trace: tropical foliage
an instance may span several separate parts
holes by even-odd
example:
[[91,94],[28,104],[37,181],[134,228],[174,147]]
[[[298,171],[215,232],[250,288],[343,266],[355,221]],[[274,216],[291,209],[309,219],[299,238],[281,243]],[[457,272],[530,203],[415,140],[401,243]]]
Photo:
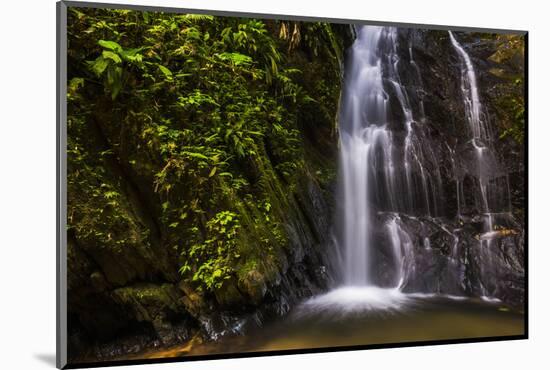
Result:
[[[203,15],[69,8],[68,137],[69,234],[75,241],[99,250],[122,253],[129,249],[154,265],[150,250],[163,251],[167,261],[178,261],[175,271],[200,290],[213,291],[222,287],[227,279],[242,279],[252,266],[262,265],[262,261],[276,260],[287,242],[284,224],[288,203],[300,175],[318,171],[305,165],[305,141],[301,129],[311,126],[334,134],[334,119],[340,86],[340,67],[345,29],[327,24],[212,17]],[[325,172],[322,181],[330,181],[332,175]],[[138,277],[120,277],[121,283]],[[155,274],[153,267],[143,274]]]
[[489,71],[505,82],[496,85],[500,98],[498,102],[498,108],[501,133],[501,138],[510,137],[522,144],[524,139],[525,127],[525,109],[524,90],[525,86],[524,75],[524,50],[525,44],[523,36],[511,34],[496,35],[496,52],[488,58],[498,66]]

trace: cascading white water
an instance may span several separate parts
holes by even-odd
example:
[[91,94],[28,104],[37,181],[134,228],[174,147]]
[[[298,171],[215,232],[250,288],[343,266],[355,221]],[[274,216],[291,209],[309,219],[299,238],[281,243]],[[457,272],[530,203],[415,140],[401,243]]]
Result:
[[[499,178],[504,176],[509,205],[509,187],[505,173],[499,167],[487,116],[482,106],[473,64],[469,56],[450,31],[451,42],[462,63],[461,78],[462,96],[469,135],[465,141],[459,140],[441,145],[432,139],[435,122],[427,119],[423,99],[425,95],[420,69],[413,57],[412,41],[410,37],[407,57],[398,41],[415,34],[400,33],[393,27],[364,26],[356,28],[356,38],[346,57],[345,77],[339,114],[340,154],[338,220],[334,242],[338,246],[339,286],[325,294],[311,298],[301,306],[300,314],[324,312],[332,316],[353,314],[365,311],[394,311],[409,305],[417,298],[463,292],[464,264],[462,227],[446,228],[454,222],[446,219],[448,210],[439,204],[443,198],[441,151],[449,152],[452,172],[455,176],[458,218],[455,225],[463,225],[461,213],[475,221],[480,214],[485,220],[485,233],[475,236],[480,240],[478,253],[484,261],[480,269],[492,269],[491,241],[498,232],[492,232],[495,217],[509,217],[502,210],[502,186],[498,186]],[[423,266],[429,261],[440,261],[442,257],[446,258],[441,280],[432,285],[423,275],[433,273]],[[482,278],[474,288],[483,297],[491,296],[493,283]],[[470,197],[466,204],[465,189],[474,190],[474,215]],[[448,257],[440,255],[445,243],[449,243]],[[475,189],[465,188],[476,183]],[[469,182],[464,186],[466,175]],[[465,203],[461,208],[461,198]]]
[[343,203],[343,231],[342,240],[345,261],[344,280],[345,285],[367,285],[371,283],[369,271],[369,251],[372,212],[370,195],[373,190],[373,183],[378,180],[377,166],[373,162],[380,158],[388,194],[393,194],[392,188],[393,170],[391,133],[385,125],[387,121],[387,104],[388,98],[383,86],[381,57],[379,53],[378,44],[384,31],[384,27],[363,27],[358,30],[357,38],[351,50],[351,67],[346,77],[346,89],[344,93],[340,122],[341,150],[340,148],[341,180]]
[[[341,269],[341,287],[321,296],[315,297],[304,303],[302,313],[329,311],[341,314],[374,310],[390,311],[401,307],[409,302],[409,298],[399,290],[404,275],[399,271],[393,288],[382,288],[377,286],[372,272],[372,235],[374,231],[375,203],[385,211],[396,212],[406,203],[403,197],[398,199],[395,195],[400,193],[398,176],[400,171],[394,152],[394,139],[389,126],[388,111],[389,96],[384,88],[384,69],[390,63],[398,61],[394,58],[395,28],[366,26],[357,29],[357,37],[349,52],[340,112],[340,172],[339,191],[342,198],[340,217],[340,235],[337,242],[340,246],[342,258]],[[387,232],[398,231],[391,241],[397,269],[401,269],[408,254],[403,251],[399,226],[390,222]]]
[[[398,288],[403,287],[406,282],[407,275],[406,277],[407,268],[406,264],[410,262],[413,257],[412,252],[413,243],[410,237],[401,227],[399,223],[400,219],[398,215],[394,215],[386,225],[389,232],[393,255],[397,265],[396,267],[397,274],[395,279],[395,283]],[[424,243],[429,249],[429,239],[425,239]]]
[[[471,135],[471,144],[475,153],[477,172],[476,176],[479,184],[480,204],[480,210],[485,214],[485,233],[491,233],[494,227],[493,212],[490,200],[489,195],[493,193],[498,193],[498,183],[492,179],[488,177],[489,172],[488,169],[496,165],[490,161],[493,156],[491,145],[493,139],[491,134],[490,127],[486,121],[482,116],[482,106],[478,91],[477,79],[474,67],[470,57],[461,45],[456,39],[453,33],[449,31],[450,40],[454,48],[462,61],[462,74],[461,85],[466,116],[466,120],[469,126]],[[505,195],[509,198],[509,194]]]
[[485,125],[481,118],[481,105],[478,90],[476,74],[471,60],[469,56],[463,48],[457,41],[450,30],[449,33],[452,45],[460,56],[464,63],[463,75],[461,83],[467,118],[467,120],[470,126],[472,140],[488,138],[488,133]]
[[[502,203],[507,204],[508,212],[504,213],[504,218],[508,220],[513,218],[510,212],[510,195],[507,175],[503,176],[496,171],[499,165],[495,158],[493,146],[493,138],[488,121],[482,116],[482,106],[478,91],[477,79],[474,66],[469,55],[456,39],[453,33],[449,31],[450,40],[462,63],[462,74],[461,85],[466,118],[470,131],[471,144],[476,162],[473,167],[478,170],[471,174],[478,179],[479,191],[479,199],[477,203],[478,210],[482,213],[484,226],[483,232],[479,237],[479,245],[483,259],[482,270],[493,269],[494,265],[492,255],[488,250],[493,247],[493,239],[499,235],[495,230],[498,226],[495,220],[496,215],[502,218],[502,214],[494,210],[502,210]],[[487,282],[481,282],[480,287],[482,294],[482,298],[492,300],[491,293],[486,286]],[[458,209],[460,213],[460,194],[457,186],[457,197]],[[503,178],[506,186],[499,185]],[[503,201],[502,197],[508,199]]]
[[[340,114],[340,193],[342,197],[340,244],[343,252],[342,272],[344,285],[373,285],[373,277],[370,272],[372,265],[372,239],[375,212],[395,213],[400,212],[422,212],[428,215],[437,215],[438,193],[441,181],[431,147],[421,140],[422,131],[414,117],[412,105],[398,72],[400,60],[397,49],[397,28],[367,26],[358,28],[356,38],[349,55]],[[390,217],[387,227],[389,238],[394,250],[395,282],[399,288],[404,282],[408,264],[401,260],[411,254],[406,251],[413,246],[406,241],[405,232],[401,229],[400,220]],[[396,99],[402,115],[392,121],[389,116],[390,92]],[[406,138],[395,139],[392,131],[405,128]],[[433,163],[431,174],[426,167],[427,163]]]
[[490,139],[485,125],[481,118],[481,105],[479,97],[476,74],[473,65],[469,56],[463,48],[458,42],[451,31],[449,31],[450,39],[453,46],[462,59],[463,63],[461,86],[467,121],[469,123],[471,134],[471,142],[474,148],[479,173],[478,178],[482,202],[483,210],[488,216],[488,226],[490,231],[492,228],[492,224],[487,194],[487,184],[484,184],[483,177],[483,170],[484,156],[488,148],[484,145]]
[[[339,206],[335,242],[338,246],[339,274],[339,287],[323,295],[312,298],[304,303],[302,313],[322,311],[344,314],[363,311],[402,309],[424,293],[404,293],[415,289],[432,291],[432,295],[446,293],[438,286],[426,287],[421,275],[425,270],[417,270],[417,263],[435,258],[434,251],[440,251],[442,236],[428,230],[439,227],[451,244],[445,273],[458,283],[462,278],[460,229],[447,229],[439,212],[443,192],[439,158],[442,148],[432,144],[430,127],[424,111],[422,76],[413,56],[413,49],[409,40],[408,62],[398,44],[406,34],[398,34],[397,29],[390,27],[364,26],[356,29],[356,38],[346,57],[345,77],[339,114],[340,151]],[[486,222],[486,233],[480,236],[480,247],[494,227],[490,201],[500,194],[491,185],[495,178],[502,175],[491,169],[496,163],[492,145],[492,134],[482,108],[472,61],[450,32],[454,47],[463,63],[461,86],[470,138],[465,144],[470,152],[466,153],[461,146],[452,148],[445,143],[450,154],[452,170],[455,174],[459,217],[461,212],[460,201],[464,196],[462,171],[479,181],[479,200],[476,205]],[[483,296],[490,295],[485,287],[481,287]],[[449,289],[457,291],[461,289],[458,285]],[[456,161],[454,156],[465,155]],[[414,229],[416,223],[422,230]],[[435,234],[434,243],[429,239]]]

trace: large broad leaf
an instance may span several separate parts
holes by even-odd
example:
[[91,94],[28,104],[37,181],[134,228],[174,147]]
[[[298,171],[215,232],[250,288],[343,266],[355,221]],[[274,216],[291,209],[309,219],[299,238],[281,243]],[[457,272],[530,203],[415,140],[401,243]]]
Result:
[[137,48],[127,49],[123,50],[119,53],[123,60],[125,60],[131,62],[137,62],[141,64],[143,56],[139,53],[145,48],[141,47],[143,48]]
[[122,68],[118,66],[117,66],[113,68],[112,67],[108,69],[107,76],[107,82],[111,91],[111,96],[113,100],[116,99],[116,98],[122,89]]
[[122,62],[120,56],[113,52],[112,51],[104,50],[102,54],[103,58],[112,60],[116,63],[118,64]]
[[123,50],[121,46],[117,43],[113,41],[101,40],[99,40],[98,43],[101,46],[106,49],[113,51],[120,52]]
[[100,55],[92,64],[92,69],[94,73],[98,76],[101,76],[102,74],[108,66],[110,62],[109,60],[104,58]]
[[172,73],[169,69],[164,66],[159,64],[158,66],[160,70],[165,76],[167,78],[172,78]]

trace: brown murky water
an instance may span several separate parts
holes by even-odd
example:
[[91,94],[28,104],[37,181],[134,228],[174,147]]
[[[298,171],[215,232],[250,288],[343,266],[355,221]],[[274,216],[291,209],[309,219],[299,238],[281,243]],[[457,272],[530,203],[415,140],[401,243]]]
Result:
[[144,359],[245,352],[333,347],[341,346],[398,343],[402,342],[507,336],[524,334],[524,317],[523,312],[509,308],[497,302],[493,302],[435,297],[415,297],[407,301],[404,305],[399,302],[400,307],[390,306],[380,309],[365,309],[361,306],[351,310],[344,309],[346,302],[334,306],[316,302],[312,305],[307,304],[297,308],[285,318],[244,335],[227,336],[215,343],[202,343],[198,340],[193,340],[181,346],[137,354],[124,359]]

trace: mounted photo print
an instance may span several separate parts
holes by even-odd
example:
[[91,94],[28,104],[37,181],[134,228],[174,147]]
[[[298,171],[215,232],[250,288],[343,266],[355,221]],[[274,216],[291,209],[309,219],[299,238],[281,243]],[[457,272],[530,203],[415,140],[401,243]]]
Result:
[[527,339],[527,62],[527,32],[331,19],[61,1],[58,10],[58,366],[68,368],[436,344],[518,339]]

